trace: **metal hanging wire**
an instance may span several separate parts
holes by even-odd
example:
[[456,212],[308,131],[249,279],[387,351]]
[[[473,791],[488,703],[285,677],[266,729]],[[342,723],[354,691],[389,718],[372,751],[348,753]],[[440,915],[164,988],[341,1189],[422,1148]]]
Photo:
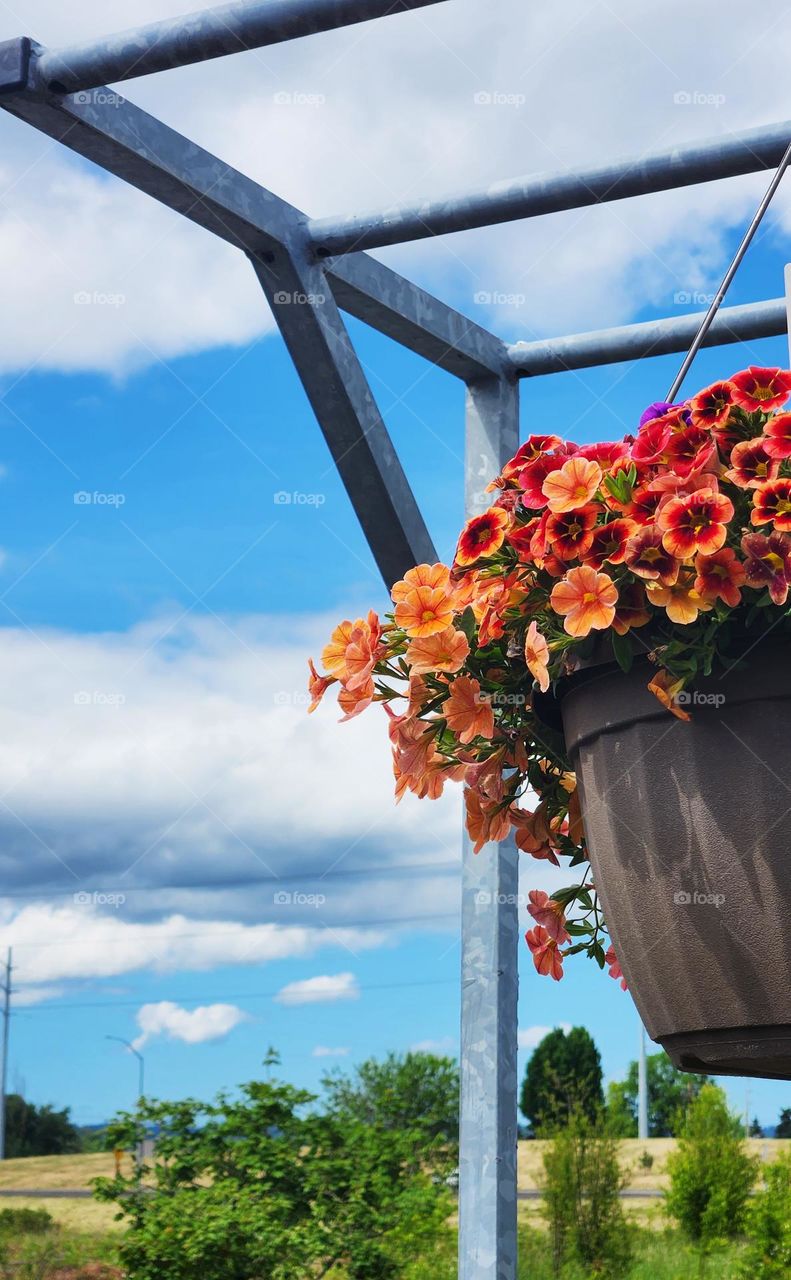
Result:
[[666,402],[673,403],[691,365],[706,336],[729,287],[762,220],[791,160],[791,141],[788,146],[727,271],[703,319],[684,360],[666,396]]

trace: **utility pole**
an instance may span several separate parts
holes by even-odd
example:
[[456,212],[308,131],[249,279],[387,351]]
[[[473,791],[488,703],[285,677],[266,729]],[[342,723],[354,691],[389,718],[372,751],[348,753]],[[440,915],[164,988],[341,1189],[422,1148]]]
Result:
[[0,1160],[5,1158],[7,1068],[8,1064],[10,1010],[12,959],[12,950],[9,946],[7,953],[5,972],[5,983],[1,988],[3,995],[3,1016],[2,1057],[0,1063]]
[[638,1065],[638,1138],[644,1141],[648,1139],[648,1099],[645,1030],[641,1022],[640,1031],[640,1047]]
[[[106,1039],[115,1041],[122,1044],[126,1049],[138,1059],[138,1106],[140,1106],[144,1097],[144,1059],[142,1054],[135,1048],[133,1044],[124,1038],[112,1035],[105,1035]],[[136,1159],[138,1166],[142,1165],[144,1157],[144,1143],[142,1139],[137,1147]]]

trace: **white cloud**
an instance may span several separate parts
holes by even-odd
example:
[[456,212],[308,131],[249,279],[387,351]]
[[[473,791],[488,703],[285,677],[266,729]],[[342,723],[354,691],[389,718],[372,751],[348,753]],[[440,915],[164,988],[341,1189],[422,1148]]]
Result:
[[350,971],[334,975],[321,975],[309,979],[292,982],[283,987],[274,998],[285,1006],[292,1006],[317,1003],[331,1003],[343,1000],[357,1000],[360,995],[360,989],[354,975]]
[[162,1035],[191,1045],[223,1038],[250,1016],[234,1005],[219,1003],[188,1010],[170,1001],[142,1005],[136,1019],[142,1033],[132,1042],[134,1048],[140,1050],[153,1036]]
[[316,1045],[312,1052],[312,1056],[316,1058],[343,1057],[348,1056],[350,1051],[348,1047],[339,1047],[335,1048],[321,1045]]
[[538,1045],[552,1030],[559,1028],[567,1033],[573,1028],[569,1022],[560,1022],[553,1027],[546,1025],[535,1025],[525,1028],[520,1028],[518,1032],[518,1049],[531,1051],[535,1049]]
[[[680,45],[676,34],[689,19],[682,0],[649,0],[638,9],[626,0],[602,6],[571,0],[560,10],[502,0],[495,10],[474,0],[458,1],[128,84],[130,97],[314,215],[389,206],[474,185],[485,188],[517,174],[592,164],[784,118],[785,51],[791,17],[783,0],[765,0],[758,15],[708,0],[699,0],[694,36]],[[272,329],[265,304],[243,256],[122,184],[105,179],[23,124],[2,117],[3,162],[0,177],[0,266],[12,305],[0,315],[0,368],[96,368],[116,372],[223,343],[243,343]],[[646,303],[672,312],[674,291],[708,289],[724,263],[723,231],[743,222],[766,178],[758,176],[386,250],[385,258],[514,338],[624,321]],[[184,0],[84,1],[77,16],[53,0],[30,0],[25,21],[46,43],[57,44],[181,11]],[[79,293],[124,295],[122,305],[74,304]],[[0,14],[0,39],[17,35],[21,20],[9,9]],[[478,291],[520,298],[476,306]],[[289,107],[275,101],[284,92],[293,99]]]

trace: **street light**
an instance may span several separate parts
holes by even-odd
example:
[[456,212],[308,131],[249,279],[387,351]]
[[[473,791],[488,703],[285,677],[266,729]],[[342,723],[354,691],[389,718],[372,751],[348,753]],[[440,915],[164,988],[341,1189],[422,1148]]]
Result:
[[[138,1059],[138,1104],[142,1103],[144,1095],[144,1059],[141,1053],[134,1047],[132,1043],[125,1039],[114,1035],[106,1035],[105,1038],[121,1043],[124,1047]],[[137,1148],[136,1159],[138,1167],[142,1165],[144,1157],[144,1142],[141,1138]]]

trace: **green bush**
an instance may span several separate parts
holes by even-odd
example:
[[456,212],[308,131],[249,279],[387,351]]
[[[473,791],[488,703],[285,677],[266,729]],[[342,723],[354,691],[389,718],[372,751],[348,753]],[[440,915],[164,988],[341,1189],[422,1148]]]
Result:
[[56,1227],[55,1221],[46,1210],[23,1207],[16,1208],[12,1207],[0,1210],[0,1235],[21,1234],[39,1235],[52,1230]]
[[748,1199],[756,1179],[758,1160],[748,1155],[740,1121],[729,1112],[724,1094],[716,1085],[707,1082],[689,1108],[677,1149],[668,1159],[670,1189],[666,1194],[666,1209],[690,1239],[708,1247],[739,1235],[743,1230]]
[[618,1140],[600,1117],[593,1121],[581,1112],[576,1112],[566,1127],[555,1133],[544,1156],[543,1213],[548,1222],[554,1271],[577,1274],[581,1268],[585,1275],[613,1280],[627,1272],[632,1258],[632,1233],[623,1212],[619,1193],[627,1183],[618,1161]]
[[743,1267],[738,1274],[745,1280],[777,1280],[791,1276],[791,1155],[785,1153],[778,1160],[766,1165],[763,1171],[763,1185],[748,1208],[746,1222],[748,1240]]

